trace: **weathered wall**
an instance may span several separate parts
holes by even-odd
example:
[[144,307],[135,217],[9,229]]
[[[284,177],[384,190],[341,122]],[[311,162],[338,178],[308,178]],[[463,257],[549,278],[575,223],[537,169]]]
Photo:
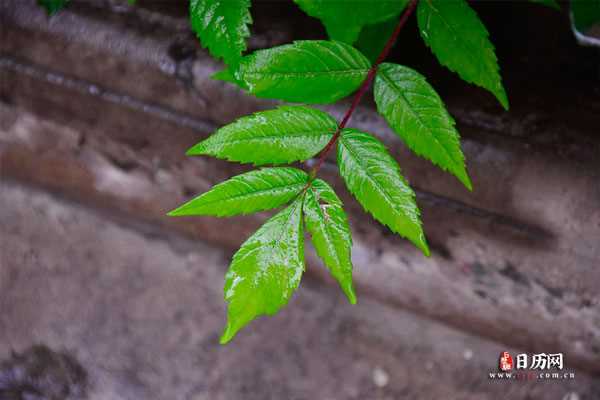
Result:
[[[471,334],[535,352],[563,351],[571,365],[593,374],[600,374],[600,303],[598,293],[600,278],[600,136],[600,86],[597,54],[576,48],[562,19],[542,11],[538,30],[517,22],[504,32],[491,21],[490,31],[498,33],[498,49],[512,106],[510,113],[501,112],[489,95],[454,80],[449,73],[427,63],[408,30],[400,40],[429,74],[458,123],[475,189],[469,194],[452,178],[410,154],[365,101],[351,124],[378,135],[389,145],[417,193],[433,255],[427,260],[406,243],[372,221],[346,193],[332,162],[324,168],[324,177],[333,183],[350,210],[354,237],[354,257],[359,297],[377,300],[399,313],[408,310]],[[208,78],[220,66],[199,49],[184,20],[147,10],[94,8],[100,1],[76,6],[49,20],[31,1],[6,1],[2,10],[0,138],[0,173],[3,178],[41,187],[98,209],[128,223],[143,222],[232,250],[268,215],[220,220],[208,218],[166,219],[165,212],[194,195],[244,168],[208,158],[185,159],[183,151],[219,126],[249,112],[270,107],[272,103],[249,98],[234,88]],[[260,34],[252,46],[264,46],[288,41],[298,33],[283,27],[273,32],[259,27]],[[312,255],[310,275],[331,284]],[[328,108],[338,116],[346,109],[343,104]],[[285,312],[299,305],[293,301]]]
[[[264,318],[250,327],[229,346],[218,346],[225,310],[221,289],[229,255],[205,244],[170,236],[149,227],[134,232],[78,205],[21,186],[0,184],[0,226],[1,248],[11,250],[0,269],[0,360],[8,357],[10,349],[20,352],[38,341],[54,349],[67,349],[86,370],[89,400],[295,400],[334,399],[338,400],[441,399],[490,400],[503,399],[507,391],[517,399],[563,399],[567,394],[580,399],[595,399],[600,391],[598,379],[577,371],[575,380],[556,382],[501,382],[488,380],[487,374],[494,369],[500,352],[514,350],[372,300],[363,295],[357,306],[351,306],[334,290],[310,279],[304,280],[289,309],[272,318]],[[0,398],[4,376],[0,367]]]

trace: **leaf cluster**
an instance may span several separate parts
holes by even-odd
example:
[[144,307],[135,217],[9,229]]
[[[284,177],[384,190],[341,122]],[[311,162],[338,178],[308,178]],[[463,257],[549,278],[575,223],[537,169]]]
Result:
[[[465,0],[355,0],[351,6],[341,0],[293,0],[305,13],[322,21],[331,40],[303,40],[245,54],[252,21],[250,0],[189,0],[190,23],[201,43],[215,57],[223,60],[227,66],[213,77],[231,83],[254,96],[301,104],[283,106],[244,117],[219,129],[213,135],[187,150],[190,156],[208,156],[263,167],[231,178],[170,212],[171,216],[235,216],[282,208],[244,242],[233,258],[225,279],[225,299],[228,303],[228,321],[220,342],[229,342],[241,328],[260,315],[272,315],[287,304],[300,282],[304,269],[305,230],[309,235],[316,252],[352,304],[357,302],[352,280],[351,231],[342,202],[331,186],[315,176],[329,149],[336,149],[339,173],[349,191],[368,213],[393,232],[407,239],[428,256],[429,250],[414,193],[396,161],[375,135],[345,126],[354,106],[340,125],[330,114],[308,105],[333,103],[357,91],[356,103],[374,76],[373,93],[377,110],[395,133],[413,152],[452,174],[468,189],[472,188],[455,123],[435,90],[420,73],[406,66],[379,62],[378,54],[386,47],[380,33],[390,36],[396,29],[396,20],[403,12],[408,16],[415,8],[420,35],[440,63],[463,79],[491,92],[504,108],[508,110],[508,99],[502,84],[497,58],[485,26]],[[306,161],[320,154],[320,161],[310,174],[287,164]],[[64,7],[69,0],[38,0],[51,15]],[[555,0],[530,0],[557,8]]]
[[[301,104],[284,106],[243,117],[219,129],[208,138],[192,147],[186,154],[194,156],[207,156],[264,167],[231,178],[172,211],[171,216],[207,215],[227,217],[283,207],[242,245],[234,256],[225,281],[225,298],[228,303],[228,321],[221,343],[229,342],[241,328],[259,315],[273,315],[286,304],[299,284],[304,268],[304,234],[308,232],[318,255],[351,302],[357,302],[352,280],[351,229],[340,199],[329,184],[315,176],[318,167],[309,174],[300,169],[281,165],[305,161],[334,148],[340,175],[349,191],[368,213],[392,231],[409,240],[427,256],[429,251],[414,193],[397,163],[380,140],[372,134],[338,124],[332,116],[308,105],[333,103],[355,92],[375,73],[373,92],[377,109],[391,128],[411,150],[452,174],[470,190],[472,186],[454,122],[436,91],[420,73],[406,66],[391,63],[373,64],[374,54],[365,55],[353,45],[357,40],[367,44],[375,36],[369,30],[386,23],[390,32],[396,25],[389,22],[407,9],[408,1],[357,1],[350,7],[338,1],[316,0],[294,0],[303,10],[323,22],[331,40],[303,40],[243,55],[250,21],[249,1],[191,0],[190,7],[192,24],[202,42],[214,56],[223,58],[228,66],[213,77],[228,82],[255,96]],[[465,80],[489,90],[504,107],[508,107],[493,46],[482,22],[464,0],[420,0],[416,11],[420,34],[440,62]]]

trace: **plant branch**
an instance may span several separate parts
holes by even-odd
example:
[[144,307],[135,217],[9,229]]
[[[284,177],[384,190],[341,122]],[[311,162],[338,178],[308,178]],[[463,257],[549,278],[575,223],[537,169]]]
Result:
[[320,153],[318,160],[310,173],[311,180],[315,177],[328,155],[334,147],[347,123],[363,97],[374,78],[378,67],[388,55],[402,29],[410,16],[415,10],[418,0],[411,0],[399,20],[397,25],[374,63],[369,70],[365,79],[354,96],[351,104],[338,126],[333,136]]

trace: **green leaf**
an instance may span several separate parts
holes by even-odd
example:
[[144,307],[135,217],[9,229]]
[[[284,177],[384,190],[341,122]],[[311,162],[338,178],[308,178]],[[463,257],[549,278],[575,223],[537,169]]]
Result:
[[433,88],[429,85],[424,77],[412,69],[395,64],[386,63],[379,65],[374,87],[374,95],[378,110],[385,118],[391,127],[414,152],[430,160],[435,164],[455,175],[470,191],[472,186],[465,167],[464,155],[461,150],[459,134],[454,126],[454,121],[446,110],[442,101]]
[[352,279],[352,270],[351,253],[352,239],[347,217],[342,207],[342,203],[333,190],[324,180],[315,179],[306,193],[303,208],[304,218],[307,230],[311,234],[313,243],[317,253],[345,293],[350,303],[355,305],[356,299]]
[[571,10],[573,23],[576,29],[583,34],[588,34],[591,36],[598,36],[597,32],[595,35],[588,32],[586,32],[595,26],[600,26],[600,0],[571,0]]
[[344,129],[339,140],[337,159],[340,172],[349,190],[366,210],[371,213],[373,217],[396,233],[407,238],[423,251],[426,256],[430,254],[422,228],[414,193],[401,174],[399,166],[389,154],[383,144],[371,135],[352,129]]
[[239,162],[250,162],[256,165],[289,163],[296,161],[303,161],[316,155],[327,143],[333,135],[337,128],[337,123],[335,119],[323,111],[303,106],[283,106],[276,109],[257,113],[242,118],[231,124],[221,128],[209,138],[191,148],[186,154],[191,155],[199,155],[204,154]]
[[313,17],[320,19],[325,26],[328,34],[331,39],[345,42],[351,44],[357,40],[360,32],[364,25],[373,24],[387,20],[401,13],[406,6],[409,0],[359,0],[350,2],[341,0],[294,0],[304,12]]
[[304,171],[294,168],[264,168],[239,175],[217,185],[207,192],[168,213],[169,216],[207,215],[214,216],[231,216],[241,214],[247,214],[272,209],[287,203],[299,194],[308,182],[308,176]]
[[38,0],[38,4],[46,9],[46,10],[49,15],[53,15],[65,7],[69,0]]
[[476,14],[464,0],[424,0],[419,2],[417,12],[419,30],[423,39],[438,59],[440,63],[456,73],[464,80],[484,88],[493,93],[504,108],[508,110],[508,100],[502,84],[494,48],[488,37],[488,33],[485,27]]
[[536,3],[547,6],[553,8],[557,10],[560,10],[560,7],[556,0],[528,0],[531,2]]
[[376,24],[365,26],[362,30],[358,39],[355,44],[355,47],[361,51],[373,64],[385,46],[386,42],[392,34],[398,22],[394,19],[393,19]]
[[210,53],[217,58],[223,58],[226,64],[235,64],[240,58],[242,53],[246,48],[246,39],[250,34],[248,27],[252,20],[249,10],[251,0],[190,0],[190,19],[192,27],[201,41],[202,46],[209,49]]
[[220,340],[223,345],[230,341],[241,328],[260,315],[273,315],[287,304],[294,291],[298,286],[304,269],[304,243],[301,213],[303,198],[299,197],[289,206],[270,219],[240,247],[234,256],[225,280],[225,299],[228,303],[228,324]]
[[326,41],[297,41],[293,43],[258,51],[241,59],[237,67],[230,67],[230,72],[220,72],[219,77],[233,76],[236,84],[258,97],[278,99],[291,102],[318,103],[325,104],[334,102],[349,95],[358,88],[366,77],[370,66],[369,61],[357,50],[350,46],[340,42]]
[[227,68],[222,70],[218,71],[211,76],[212,79],[227,82],[238,85],[247,91],[248,87],[242,86],[242,83],[237,81],[233,73],[234,72]]

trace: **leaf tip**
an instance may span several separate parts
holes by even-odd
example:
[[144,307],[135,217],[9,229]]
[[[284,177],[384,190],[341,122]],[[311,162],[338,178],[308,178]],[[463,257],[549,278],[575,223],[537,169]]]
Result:
[[236,329],[231,322],[232,321],[228,321],[227,325],[221,336],[218,342],[222,345],[228,344],[235,336],[237,332],[240,329]]
[[205,155],[206,153],[206,147],[204,143],[205,142],[201,142],[197,144],[188,149],[185,154],[186,156]]
[[350,292],[346,292],[346,297],[347,295],[350,304],[354,305],[358,302],[357,301],[356,295],[353,290]]
[[190,202],[185,203],[178,207],[168,212],[166,215],[170,217],[186,216],[197,215],[204,215],[196,209],[194,211],[194,207],[190,207]]
[[227,81],[232,79],[233,77],[231,73],[227,67],[223,69],[214,73],[209,77],[214,80],[218,80]]
[[181,211],[181,207],[180,207],[166,213],[167,216],[172,217],[176,216],[180,216],[182,215]]
[[342,290],[343,290],[349,302],[349,303],[353,305],[357,303],[357,299],[352,282],[348,282],[347,284],[342,286]]
[[473,187],[472,182],[467,172],[465,171],[459,178],[460,182],[471,192],[473,191]]
[[236,73],[231,70],[231,67],[227,67],[211,75],[211,79],[215,80],[220,81],[231,83],[236,85],[240,85],[240,84],[236,78],[235,74]]
[[430,251],[428,247],[425,247],[421,248],[421,249],[423,253],[426,257],[430,257],[431,255]]
[[496,97],[506,112],[509,110],[509,103],[508,98],[506,92],[502,86],[500,84],[500,86],[499,90],[494,93]]
[[419,248],[426,257],[430,257],[431,253],[429,247],[425,238],[424,235],[423,235],[418,243],[416,243],[418,248]]
[[471,192],[473,191],[473,188],[472,183],[469,178],[468,182],[465,182],[464,184],[467,189]]

